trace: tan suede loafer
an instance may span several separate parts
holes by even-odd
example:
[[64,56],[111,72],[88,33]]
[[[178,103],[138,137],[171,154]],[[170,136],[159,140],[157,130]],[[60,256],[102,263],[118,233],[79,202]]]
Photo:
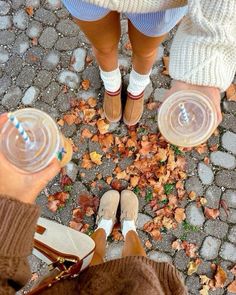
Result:
[[138,96],[134,96],[129,93],[128,94],[124,112],[123,116],[123,120],[126,125],[131,126],[135,125],[138,123],[142,116],[144,108],[144,92]]
[[139,204],[138,199],[135,193],[129,190],[123,190],[121,193],[121,213],[120,220],[122,225],[123,223],[123,221],[126,220],[134,220],[134,222],[136,222],[138,217],[138,210]]
[[97,225],[101,218],[102,218],[107,220],[112,219],[113,225],[115,224],[116,218],[117,209],[119,204],[120,199],[120,195],[118,191],[114,190],[110,190],[103,194],[103,195],[100,201],[100,203],[97,215],[96,223]]
[[108,121],[112,123],[116,123],[117,122],[121,119],[122,115],[121,93],[121,92],[120,88],[119,90],[113,93],[114,92],[105,91],[104,97],[103,108],[105,116]]

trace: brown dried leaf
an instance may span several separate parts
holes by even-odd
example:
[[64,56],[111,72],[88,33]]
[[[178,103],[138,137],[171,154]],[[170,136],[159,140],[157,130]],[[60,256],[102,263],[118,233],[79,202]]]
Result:
[[232,293],[235,293],[236,295],[236,280],[234,280],[227,288],[228,291]]
[[64,126],[64,122],[65,123],[63,119],[61,119],[57,121],[57,124],[62,127]]
[[132,176],[130,179],[130,183],[132,187],[136,187],[138,185],[140,178],[140,176],[134,175],[136,176]]
[[211,219],[215,219],[219,216],[220,212],[218,209],[214,209],[206,207],[204,209],[204,213],[207,218]]
[[74,124],[77,118],[77,116],[73,114],[66,114],[66,116],[65,114],[63,118],[64,122],[65,122],[70,126]]
[[90,169],[93,165],[91,160],[89,154],[85,154],[84,156],[83,154],[82,164],[81,162],[81,167],[86,169]]
[[153,248],[152,247],[152,244],[148,239],[145,243],[145,246],[149,249]]
[[103,119],[100,119],[96,122],[98,123],[96,123],[100,133],[102,134],[106,134],[108,132],[109,128],[109,124],[104,121]]
[[94,135],[90,132],[90,129],[89,131],[86,127],[85,130],[84,128],[81,134],[82,138],[90,138]]
[[93,108],[97,105],[97,99],[96,98],[90,97],[87,102],[90,107]]
[[218,288],[223,288],[225,283],[227,279],[227,275],[223,268],[218,265],[217,267],[217,271],[215,277],[215,287]]
[[29,6],[25,8],[26,13],[30,16],[33,16],[34,12],[33,7],[31,6]]
[[90,85],[90,81],[87,79],[88,80],[83,80],[81,84],[83,90],[87,91],[89,89]]
[[163,57],[164,71],[163,69],[162,74],[167,75],[169,75],[169,56],[165,56]]
[[236,101],[236,84],[231,84],[230,86],[226,91],[226,96],[229,101]]
[[84,109],[83,111],[84,117],[84,121],[86,122],[90,122],[96,114],[96,111],[93,109]]
[[182,242],[178,240],[177,240],[173,242],[171,246],[172,246],[173,249],[178,251],[182,249],[183,249],[182,244]]
[[184,220],[186,219],[185,210],[184,208],[177,208],[175,211],[175,220],[179,223],[180,223]]

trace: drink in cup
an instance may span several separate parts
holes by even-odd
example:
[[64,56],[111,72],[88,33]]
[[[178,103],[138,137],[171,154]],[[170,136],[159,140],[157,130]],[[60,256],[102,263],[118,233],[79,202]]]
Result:
[[206,141],[213,133],[217,126],[217,111],[212,101],[204,94],[198,91],[193,90],[189,91],[183,90],[170,95],[163,103],[160,108],[158,114],[158,124],[160,132],[166,140],[175,145],[185,147],[191,147],[196,146]]
[[70,142],[61,134],[55,121],[47,114],[37,109],[29,108],[18,110],[9,115],[9,119],[0,130],[0,149],[6,159],[15,166],[26,173],[33,173],[42,170],[50,164],[50,163],[55,157],[59,160],[62,167],[68,163],[71,160],[73,151]]

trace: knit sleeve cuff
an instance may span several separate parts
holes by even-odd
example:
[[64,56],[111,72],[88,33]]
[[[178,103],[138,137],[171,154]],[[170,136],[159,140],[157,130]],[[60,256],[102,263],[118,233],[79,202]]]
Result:
[[[235,5],[236,1],[230,1],[220,0],[214,1],[210,0],[202,1],[193,1],[189,0],[189,10],[188,14],[182,21],[172,44],[170,55],[170,74],[173,79],[184,81],[184,82],[197,85],[216,87],[223,91],[227,89],[232,81],[236,70],[236,36],[234,32],[236,28],[236,24],[234,18]],[[217,9],[214,8],[217,4]]]
[[27,256],[31,253],[33,246],[33,238],[35,231],[36,223],[38,218],[40,214],[40,208],[36,205],[29,204],[21,202],[15,199],[0,195],[0,257],[20,257]]

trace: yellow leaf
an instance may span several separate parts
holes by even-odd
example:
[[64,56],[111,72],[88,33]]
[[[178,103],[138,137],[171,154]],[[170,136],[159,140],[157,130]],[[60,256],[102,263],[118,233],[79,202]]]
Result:
[[95,151],[90,153],[90,158],[92,162],[98,165],[101,165],[102,164],[101,157],[102,159],[102,155],[99,154]]
[[199,278],[200,276],[201,284],[208,284],[209,283],[211,279],[209,278],[205,275],[200,275]]
[[135,175],[130,178],[130,182],[132,187],[136,187],[138,185],[140,178],[141,177]]
[[191,275],[197,271],[200,264],[198,260],[194,261],[190,261],[188,265],[188,270],[187,274],[190,276]]
[[208,295],[209,293],[208,292],[210,288],[208,285],[204,285],[202,289],[201,289],[199,293],[201,294],[199,295]]
[[126,179],[127,175],[127,174],[125,170],[122,171],[117,173],[116,177],[118,178],[116,179]]
[[107,133],[109,128],[109,124],[105,123],[106,122],[102,119],[99,119],[97,122],[97,126],[99,130],[100,133],[103,134]]

